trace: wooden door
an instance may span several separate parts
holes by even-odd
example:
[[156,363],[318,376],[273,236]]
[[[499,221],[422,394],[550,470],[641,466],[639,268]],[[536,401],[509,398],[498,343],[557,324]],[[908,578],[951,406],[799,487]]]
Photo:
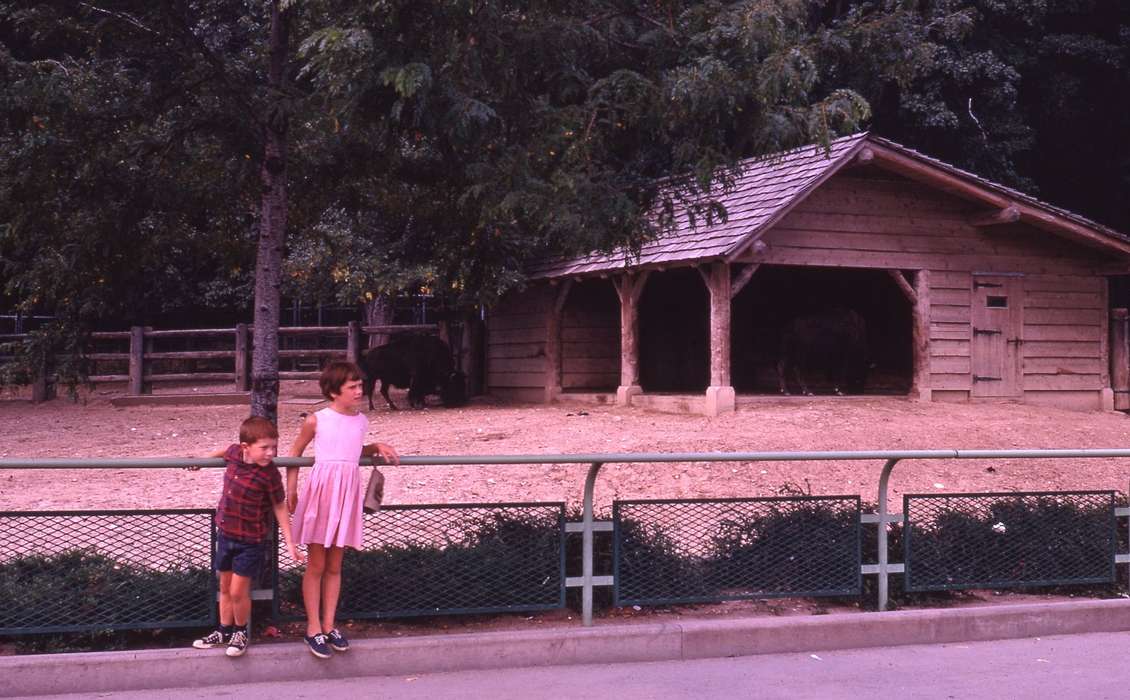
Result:
[[988,275],[975,275],[973,281],[971,318],[972,330],[971,365],[972,369],[972,396],[977,397],[1011,397],[1020,394],[1019,376],[1022,317],[1022,300],[1023,278],[1018,276]]

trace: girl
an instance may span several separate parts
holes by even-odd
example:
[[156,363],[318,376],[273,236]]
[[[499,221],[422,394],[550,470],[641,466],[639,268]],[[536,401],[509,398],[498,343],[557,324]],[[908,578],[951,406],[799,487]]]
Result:
[[319,658],[329,658],[331,648],[339,652],[348,650],[350,644],[335,626],[335,615],[340,593],[342,561],[345,547],[361,549],[364,485],[358,464],[361,455],[379,455],[387,464],[398,464],[398,455],[392,447],[382,443],[362,444],[368,428],[368,419],[360,411],[363,396],[361,370],[352,362],[334,361],[325,368],[319,381],[323,395],[331,402],[329,406],[310,415],[304,420],[290,453],[293,457],[300,457],[310,441],[314,440],[315,462],[300,498],[297,494],[298,468],[287,467],[287,504],[293,515],[292,531],[296,542],[308,545],[307,565],[302,584],[303,598],[307,616],[306,642],[311,652]]

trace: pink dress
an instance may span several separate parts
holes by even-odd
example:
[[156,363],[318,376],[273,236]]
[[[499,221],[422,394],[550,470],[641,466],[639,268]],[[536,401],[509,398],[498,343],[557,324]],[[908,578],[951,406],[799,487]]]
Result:
[[368,419],[364,414],[346,415],[327,407],[316,412],[316,427],[314,439],[314,465],[296,505],[292,520],[292,530],[296,542],[304,544],[319,544],[329,547],[345,547],[362,548],[362,527],[364,488],[358,462],[368,426]]

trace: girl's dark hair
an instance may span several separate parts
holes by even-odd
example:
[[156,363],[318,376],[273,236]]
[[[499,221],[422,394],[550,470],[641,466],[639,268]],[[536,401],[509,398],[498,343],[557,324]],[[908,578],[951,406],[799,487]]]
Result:
[[363,375],[360,369],[355,363],[351,362],[338,360],[330,363],[324,368],[318,382],[322,393],[327,399],[332,400],[334,394],[340,394],[342,385],[348,381],[361,380]]

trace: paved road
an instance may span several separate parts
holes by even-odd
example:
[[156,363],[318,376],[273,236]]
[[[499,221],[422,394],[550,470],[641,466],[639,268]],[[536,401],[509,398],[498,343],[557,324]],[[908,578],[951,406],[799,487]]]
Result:
[[[1130,697],[1130,633],[1063,636],[1006,641],[759,656],[695,661],[573,666],[438,674],[415,677],[374,677],[324,681],[254,684],[235,687],[176,689],[112,694],[113,700],[194,700],[229,697],[244,700],[295,698],[395,698],[399,700],[441,700],[446,698],[508,700],[614,697],[618,700],[680,699],[684,698],[826,700],[868,697],[897,698],[901,700],[991,698],[1115,700]],[[51,696],[55,698],[112,697],[106,694]],[[235,663],[254,662],[250,655]]]

